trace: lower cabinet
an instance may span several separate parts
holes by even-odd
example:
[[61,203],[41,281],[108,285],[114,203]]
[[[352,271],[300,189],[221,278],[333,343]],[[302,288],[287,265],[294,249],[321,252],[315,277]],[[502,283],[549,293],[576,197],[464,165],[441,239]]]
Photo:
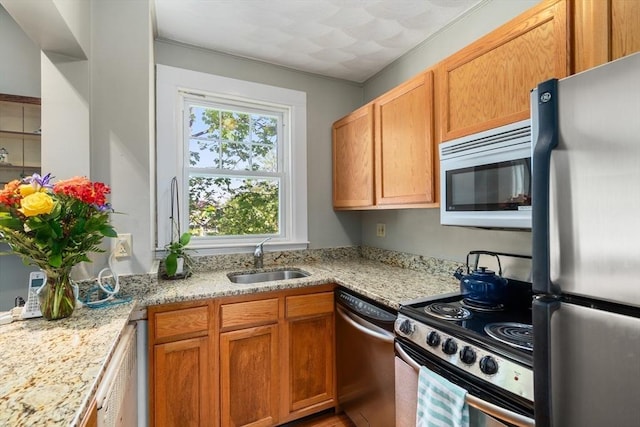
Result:
[[220,334],[220,379],[221,423],[222,427],[241,426],[274,426],[278,418],[278,394],[279,390],[278,367],[278,336],[277,325],[268,325],[224,333]]
[[166,426],[262,427],[279,425],[335,406],[334,317],[333,284],[316,287],[221,298],[213,300],[149,307],[151,425]]
[[286,298],[286,318],[284,334],[284,348],[288,353],[285,359],[284,368],[287,373],[280,376],[289,382],[283,386],[283,415],[287,420],[297,418],[334,406],[334,347],[334,306],[333,291],[309,295],[290,296]]
[[209,411],[210,406],[209,343],[209,337],[196,338],[156,345],[154,350],[155,372],[154,379],[155,387],[154,394],[156,426],[204,426],[209,425],[210,416]]
[[185,426],[200,427],[216,425],[212,422],[214,415],[211,402],[215,395],[212,389],[212,349],[209,333],[211,322],[212,303],[205,301],[194,303],[183,303],[149,307],[148,311],[149,343],[149,373],[150,417],[151,425],[161,427]]

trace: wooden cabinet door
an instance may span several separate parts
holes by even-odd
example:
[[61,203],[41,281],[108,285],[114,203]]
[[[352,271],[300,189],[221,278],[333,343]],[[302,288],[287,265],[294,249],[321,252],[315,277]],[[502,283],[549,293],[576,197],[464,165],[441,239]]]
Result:
[[376,205],[426,204],[435,202],[434,175],[433,111],[433,71],[428,71],[386,93],[374,101],[375,109],[374,119],[375,127],[375,173]]
[[332,128],[333,152],[333,205],[335,209],[344,209],[368,207],[374,205],[373,150],[373,105],[369,104],[362,107],[345,117],[335,122]]
[[640,51],[640,1],[636,0],[611,0],[611,59],[614,60],[628,55],[632,53]]
[[250,328],[227,332],[220,334],[220,388],[221,426],[226,427],[253,426],[251,427],[272,426],[278,422],[278,393],[279,389],[278,368],[278,324]]
[[574,72],[577,73],[636,52],[640,51],[640,0],[573,0],[572,9],[574,26],[573,33],[573,42]]
[[287,379],[287,383],[281,386],[283,417],[287,420],[297,418],[335,406],[334,374],[335,370],[334,341],[334,309],[333,292],[318,293],[318,294],[291,296],[286,298],[286,326],[284,334],[283,347],[288,351],[284,359],[282,377]]
[[154,359],[155,365],[153,373],[154,389],[154,414],[155,426],[159,427],[164,426],[187,427],[208,426],[213,424],[210,410],[211,406],[211,394],[212,386],[209,367],[209,338],[205,337],[184,340],[155,345],[154,350]]
[[440,92],[441,142],[482,131],[530,117],[530,91],[541,82],[553,78],[562,78],[568,75],[569,65],[567,50],[568,39],[567,26],[567,5],[565,0],[554,1],[548,0],[533,8],[446,59],[438,67],[438,80],[442,86]]

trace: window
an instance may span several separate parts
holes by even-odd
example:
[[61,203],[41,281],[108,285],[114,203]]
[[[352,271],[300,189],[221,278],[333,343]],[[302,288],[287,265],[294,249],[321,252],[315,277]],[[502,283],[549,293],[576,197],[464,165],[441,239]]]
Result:
[[306,95],[301,92],[158,65],[157,72],[157,159],[158,249],[171,240],[171,181],[174,176],[178,179],[179,207],[174,200],[174,220],[178,221],[176,213],[180,208],[180,230],[192,232],[192,243],[202,254],[248,250],[265,237],[272,237],[270,244],[279,245],[279,249],[294,249],[307,248],[306,201]]

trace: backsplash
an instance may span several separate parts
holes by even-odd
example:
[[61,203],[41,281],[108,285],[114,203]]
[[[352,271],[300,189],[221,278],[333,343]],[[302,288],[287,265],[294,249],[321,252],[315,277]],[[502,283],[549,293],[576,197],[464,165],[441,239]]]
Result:
[[[456,268],[463,265],[457,262],[394,251],[364,246],[351,246],[335,248],[311,249],[296,251],[264,252],[264,267],[277,266],[289,266],[299,263],[308,263],[321,262],[325,260],[347,260],[357,258],[363,258],[381,262],[393,266],[441,275],[446,274],[453,274]],[[199,272],[216,270],[253,269],[253,255],[249,253],[235,254],[194,257],[194,271]]]

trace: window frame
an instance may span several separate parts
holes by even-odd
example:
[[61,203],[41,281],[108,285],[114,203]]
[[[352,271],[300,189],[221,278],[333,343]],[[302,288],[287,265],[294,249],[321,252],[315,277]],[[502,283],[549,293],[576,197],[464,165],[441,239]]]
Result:
[[[171,238],[170,207],[171,202],[170,181],[174,176],[178,177],[179,185],[181,230],[187,232],[189,223],[188,202],[189,150],[184,138],[188,132],[185,126],[183,109],[187,98],[200,99],[206,102],[204,97],[225,101],[232,105],[236,103],[276,108],[283,111],[283,121],[288,147],[278,147],[278,156],[283,156],[284,178],[281,183],[281,236],[274,236],[266,245],[275,247],[279,250],[289,250],[304,249],[308,248],[307,203],[306,118],[306,93],[299,91],[235,79],[158,64],[156,68],[156,129],[157,135],[156,160],[157,214],[156,251],[162,251]],[[255,245],[268,235],[193,238],[189,246],[198,250],[198,255],[254,251]]]

